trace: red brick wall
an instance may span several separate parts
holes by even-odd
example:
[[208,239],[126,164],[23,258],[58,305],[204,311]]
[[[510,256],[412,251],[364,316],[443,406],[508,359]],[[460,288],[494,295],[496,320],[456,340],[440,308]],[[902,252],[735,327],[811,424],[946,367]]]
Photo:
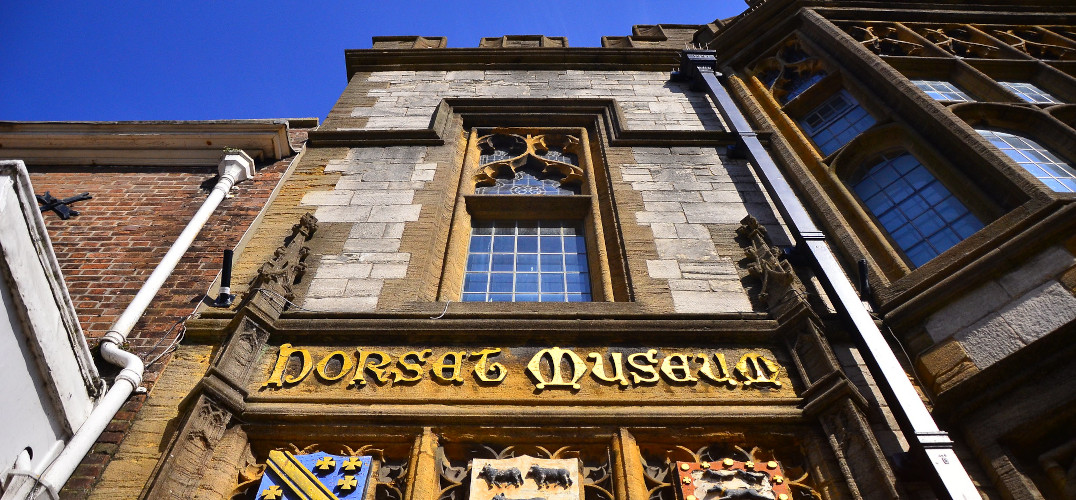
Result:
[[[30,179],[37,194],[49,191],[59,199],[88,191],[94,198],[71,205],[82,214],[65,221],[52,212],[42,214],[81,324],[92,346],[108,330],[200,206],[215,183],[216,168],[88,167],[84,168],[30,168]],[[260,168],[254,179],[238,184],[217,209],[128,338],[131,350],[149,361],[167,347],[182,328],[169,329],[195,309],[220,271],[222,250],[234,248],[259,211],[291,161],[287,159]],[[144,401],[146,396],[133,394],[63,490],[63,498],[84,498],[104,469]],[[168,356],[147,367],[143,384],[150,389],[168,360]],[[117,372],[99,362],[105,377]]]

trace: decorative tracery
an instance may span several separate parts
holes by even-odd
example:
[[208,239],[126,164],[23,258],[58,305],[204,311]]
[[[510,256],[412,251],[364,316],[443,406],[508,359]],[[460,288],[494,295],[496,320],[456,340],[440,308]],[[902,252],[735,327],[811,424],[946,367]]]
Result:
[[992,41],[985,37],[969,26],[961,25],[951,25],[938,27],[925,27],[921,29],[921,34],[937,46],[959,57],[972,58],[993,58],[999,56],[1000,50]]
[[994,36],[1018,50],[1036,58],[1051,60],[1071,60],[1076,59],[1076,42],[1070,41],[1040,28],[1027,26],[996,28],[991,31]]
[[584,182],[584,170],[578,166],[581,143],[578,137],[565,134],[526,134],[495,133],[478,138],[478,146],[481,152],[479,172],[474,177],[477,194],[578,194]]
[[803,47],[800,41],[795,38],[791,38],[782,44],[772,56],[761,60],[754,67],[752,73],[781,103],[787,103],[825,77],[827,73],[821,61],[811,56]]
[[862,44],[866,48],[877,54],[887,56],[916,56],[923,55],[923,44],[905,39],[909,37],[894,25],[884,24],[849,25],[846,31]]

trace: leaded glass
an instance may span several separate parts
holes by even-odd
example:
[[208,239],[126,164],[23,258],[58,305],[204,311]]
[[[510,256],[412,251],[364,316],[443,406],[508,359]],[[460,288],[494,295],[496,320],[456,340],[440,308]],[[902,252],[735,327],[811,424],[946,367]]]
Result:
[[860,106],[851,95],[842,90],[805,115],[800,122],[806,132],[812,139],[823,154],[828,156],[849,142],[859,134],[875,125],[875,119]]
[[997,82],[1003,87],[1015,94],[1026,102],[1040,104],[1060,104],[1060,100],[1047,92],[1028,82]]
[[1036,142],[1030,139],[999,131],[976,129],[981,135],[1055,192],[1076,192],[1076,170],[1053,153]]
[[927,80],[911,80],[916,86],[930,97],[938,101],[951,102],[973,102],[974,100],[963,91],[955,85],[947,81]]
[[863,178],[853,185],[853,189],[869,210],[917,268],[982,228],[983,224],[975,215],[910,154],[905,154],[884,156],[866,172]]
[[786,70],[786,74],[788,75],[789,81],[785,87],[787,90],[786,94],[781,98],[782,103],[786,103],[794,99],[826,76],[824,72],[819,71],[801,70]]
[[473,226],[461,300],[470,302],[583,302],[592,300],[586,250],[581,224],[576,221],[556,221],[477,221]]
[[544,176],[539,173],[533,173],[522,169],[515,172],[514,176],[510,178],[502,177],[495,178],[495,186],[480,186],[476,188],[476,194],[487,194],[502,195],[506,194],[519,195],[571,195],[578,194],[577,191],[561,185],[560,176]]

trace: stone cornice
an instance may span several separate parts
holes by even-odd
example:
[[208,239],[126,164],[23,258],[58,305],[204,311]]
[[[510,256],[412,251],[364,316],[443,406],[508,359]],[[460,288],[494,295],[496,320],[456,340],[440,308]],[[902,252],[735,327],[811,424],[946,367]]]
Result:
[[494,69],[515,70],[541,69],[570,70],[633,70],[670,71],[676,68],[679,62],[679,49],[568,48],[544,47],[540,48],[459,48],[415,49],[364,49],[346,50],[345,55],[348,79],[358,72],[422,70],[438,70],[442,71]]
[[27,165],[70,166],[216,166],[224,148],[241,149],[259,162],[275,161],[291,155],[293,151],[288,141],[288,120],[222,120],[218,121],[134,121],[112,122],[0,122],[0,158],[22,159]]

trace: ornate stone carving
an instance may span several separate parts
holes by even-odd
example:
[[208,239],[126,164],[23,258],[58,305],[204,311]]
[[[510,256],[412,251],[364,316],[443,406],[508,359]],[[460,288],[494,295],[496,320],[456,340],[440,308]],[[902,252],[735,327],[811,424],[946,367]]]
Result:
[[749,273],[762,281],[761,290],[758,295],[759,300],[766,304],[772,313],[778,314],[796,304],[806,304],[806,295],[805,288],[796,275],[792,265],[784,259],[782,251],[768,242],[766,229],[754,217],[748,216],[741,221],[741,225],[737,230],[737,234],[748,241],[750,246],[744,251],[752,262],[747,269]]
[[584,182],[584,171],[572,160],[581,154],[581,143],[578,137],[562,134],[522,135],[503,133],[494,133],[480,138],[477,143],[485,160],[474,177],[476,186],[495,186],[498,177],[513,177],[518,171],[529,170],[544,176],[557,177],[562,187],[578,192]]
[[258,289],[264,289],[276,294],[290,301],[294,299],[292,287],[300,281],[306,269],[305,262],[309,249],[303,244],[313,236],[317,228],[317,220],[310,212],[302,216],[299,222],[293,226],[291,235],[286,239],[284,244],[276,250],[272,259],[262,265],[251,287],[252,292]]
[[923,27],[919,33],[932,42],[937,46],[959,57],[980,58],[993,58],[999,56],[1000,49],[991,42],[988,38],[983,36],[972,28],[964,25],[951,25],[953,26]]
[[202,483],[218,445],[225,433],[232,416],[223,406],[203,395],[199,399],[177,440],[169,451],[158,481],[151,489],[147,498],[192,498]]
[[1076,498],[1076,438],[1043,454],[1037,459],[1058,492],[1065,498]]
[[906,39],[911,38],[894,25],[884,24],[849,25],[846,31],[856,39],[865,47],[878,55],[891,56],[922,56],[924,48],[922,44]]
[[810,55],[803,47],[799,40],[794,37],[787,40],[769,57],[760,60],[752,67],[751,72],[773,95],[778,100],[783,103],[789,101],[811,86],[818,80],[825,76],[826,72],[824,65],[820,60]]
[[439,446],[436,453],[436,462],[441,484],[440,500],[482,499],[579,498],[580,487],[586,500],[612,500],[612,477],[609,450],[605,447],[586,446],[580,447],[568,445],[557,448],[528,444],[501,447],[488,445],[475,444],[460,446]]
[[1076,44],[1042,28],[1030,26],[1018,26],[1020,27],[996,28],[991,30],[992,35],[1016,49],[1035,58],[1050,60],[1076,60]]
[[[813,488],[808,480],[807,468],[796,460],[802,458],[786,452],[779,453],[756,446],[749,449],[732,443],[714,443],[693,449],[682,445],[666,445],[644,444],[641,457],[650,500],[672,500],[676,497],[675,490],[685,484],[682,479],[684,472],[706,470],[708,474],[698,474],[700,480],[707,476],[706,480],[694,481],[696,487],[704,487],[709,491],[698,498],[761,498],[749,496],[724,496],[713,488],[722,479],[733,479],[720,477],[725,469],[759,470],[782,471],[779,490],[785,492],[785,498],[800,499],[821,499],[821,495]],[[775,481],[774,474],[765,474],[768,481]],[[726,491],[724,495],[739,494],[735,491]],[[774,494],[763,498],[779,498]],[[751,477],[741,472],[741,476]],[[774,490],[772,483],[769,492]],[[697,474],[687,474],[691,477]]]

